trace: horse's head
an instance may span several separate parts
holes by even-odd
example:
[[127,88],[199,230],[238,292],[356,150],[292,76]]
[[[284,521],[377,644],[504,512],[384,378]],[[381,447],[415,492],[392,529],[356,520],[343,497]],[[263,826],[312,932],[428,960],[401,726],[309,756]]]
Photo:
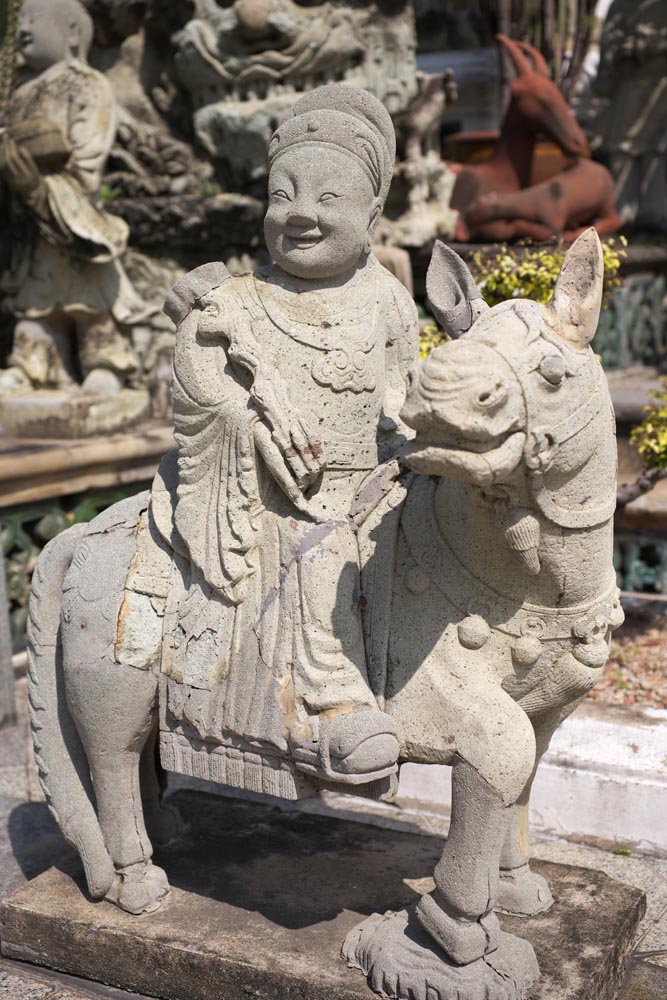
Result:
[[503,35],[497,35],[498,40],[511,59],[516,75],[510,87],[511,99],[507,122],[516,127],[527,129],[533,134],[542,134],[556,142],[566,155],[581,156],[588,152],[587,140],[558,86],[551,80],[548,65],[540,52],[526,43],[513,41]]
[[[526,479],[535,503],[550,520],[567,527],[586,526],[614,501],[615,487],[609,480],[616,467],[607,447],[613,447],[613,427],[608,390],[602,369],[589,345],[597,328],[603,286],[603,261],[601,245],[595,230],[589,229],[568,250],[549,306],[526,300],[513,300],[488,308],[462,259],[441,243],[436,244],[427,279],[427,292],[435,315],[454,340],[435,349],[430,356],[420,361],[411,373],[402,417],[418,434],[405,450],[405,461],[415,472],[461,480],[485,488]],[[605,471],[596,474],[596,450]],[[589,473],[578,476],[585,466]]]

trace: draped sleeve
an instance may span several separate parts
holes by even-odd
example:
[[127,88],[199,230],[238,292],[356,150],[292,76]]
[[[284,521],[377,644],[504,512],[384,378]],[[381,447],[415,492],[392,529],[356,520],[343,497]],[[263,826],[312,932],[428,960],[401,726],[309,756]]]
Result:
[[179,324],[174,364],[173,405],[179,476],[175,523],[193,561],[211,587],[236,604],[243,600],[246,580],[254,574],[253,552],[259,541],[262,507],[252,429],[259,416],[252,402],[248,374],[231,363],[229,357],[229,340],[224,331],[233,327],[243,309],[235,288],[239,279],[229,279],[215,291],[221,318],[221,333],[214,338],[202,337],[198,331],[201,309],[194,307]]

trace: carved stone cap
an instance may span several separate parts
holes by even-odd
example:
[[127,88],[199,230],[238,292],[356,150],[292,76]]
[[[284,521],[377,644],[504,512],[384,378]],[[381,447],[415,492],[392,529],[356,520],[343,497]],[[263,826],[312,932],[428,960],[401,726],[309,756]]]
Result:
[[299,100],[294,107],[290,116],[274,133],[269,149],[270,163],[292,146],[307,142],[329,143],[356,157],[370,175],[376,196],[384,202],[391,182],[395,152],[395,134],[392,121],[383,104],[367,91],[344,84],[331,84],[314,90]]

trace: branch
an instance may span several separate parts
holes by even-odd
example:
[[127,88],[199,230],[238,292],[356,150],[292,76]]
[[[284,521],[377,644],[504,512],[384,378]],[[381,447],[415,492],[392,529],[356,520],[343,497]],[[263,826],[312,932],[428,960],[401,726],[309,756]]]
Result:
[[631,483],[621,484],[617,489],[617,512],[622,512],[627,505],[641,496],[651,491],[658,482],[667,477],[667,468],[661,469],[653,467],[644,469],[635,482]]

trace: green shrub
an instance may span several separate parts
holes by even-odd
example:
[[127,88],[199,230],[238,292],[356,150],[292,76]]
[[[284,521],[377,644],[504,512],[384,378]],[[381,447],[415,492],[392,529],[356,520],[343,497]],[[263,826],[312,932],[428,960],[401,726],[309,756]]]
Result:
[[[526,298],[545,304],[549,302],[566,253],[566,248],[558,245],[536,246],[518,245],[514,247],[504,245],[490,250],[480,250],[474,253],[469,263],[472,274],[488,306],[494,306],[506,300],[516,298]],[[627,243],[624,237],[603,241],[603,248],[605,271],[603,304],[608,299],[609,293],[621,284],[620,271]],[[449,339],[434,323],[427,323],[422,328],[420,336],[420,355],[425,358],[435,347]]]
[[652,402],[644,408],[644,420],[631,430],[629,438],[647,467],[662,470],[667,470],[667,378],[661,378],[662,388],[651,393]]

